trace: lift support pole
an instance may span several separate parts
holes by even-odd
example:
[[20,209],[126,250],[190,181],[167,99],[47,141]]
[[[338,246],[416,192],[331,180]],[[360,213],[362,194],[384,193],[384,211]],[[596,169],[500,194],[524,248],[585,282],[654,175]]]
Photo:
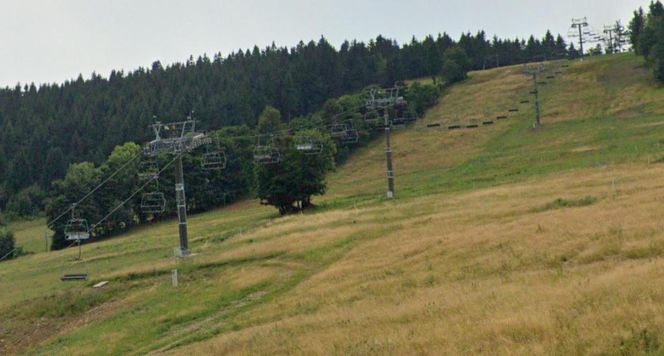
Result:
[[175,188],[179,227],[179,236],[180,246],[179,255],[182,257],[189,255],[188,242],[187,215],[184,178],[182,159],[182,155],[179,155],[176,160],[175,167],[175,173],[176,181]]
[[393,199],[395,195],[394,188],[394,175],[392,157],[392,151],[390,138],[391,134],[391,125],[390,125],[388,109],[386,108],[384,111],[384,123],[385,127],[386,147],[387,183],[387,199]]

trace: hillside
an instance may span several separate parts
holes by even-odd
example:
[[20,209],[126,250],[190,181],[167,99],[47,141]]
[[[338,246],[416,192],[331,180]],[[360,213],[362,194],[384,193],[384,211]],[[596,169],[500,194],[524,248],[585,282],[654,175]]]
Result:
[[[77,250],[36,254],[0,264],[0,353],[75,354],[213,353],[380,354],[435,353],[550,353],[563,354],[664,352],[664,262],[664,227],[661,223],[664,167],[658,128],[664,124],[664,89],[655,87],[640,60],[631,55],[615,55],[571,63],[569,69],[542,88],[543,129],[533,130],[532,107],[518,102],[527,97],[531,85],[520,66],[476,72],[463,84],[453,87],[422,121],[393,135],[397,200],[384,201],[384,153],[381,139],[361,149],[329,178],[329,194],[318,200],[316,212],[279,218],[275,211],[252,200],[190,218],[191,247],[197,256],[179,264],[170,257],[178,236],[173,220],[137,229],[128,235],[83,247],[83,262],[73,262]],[[470,117],[495,118],[516,105],[521,111],[487,127],[454,131],[426,126],[435,123],[466,122]],[[82,285],[59,282],[62,272],[88,271],[94,280]],[[19,234],[19,244],[29,241],[36,247],[43,235]],[[177,267],[182,277],[177,288],[170,285],[170,270]],[[108,286],[94,290],[90,285],[109,279]],[[549,63],[550,72],[562,67],[562,62]]]

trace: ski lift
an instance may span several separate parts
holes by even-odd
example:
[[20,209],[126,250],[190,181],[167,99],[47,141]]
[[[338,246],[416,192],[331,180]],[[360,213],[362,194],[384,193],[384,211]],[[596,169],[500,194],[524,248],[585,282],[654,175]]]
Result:
[[210,145],[206,145],[206,152],[202,155],[202,159],[201,164],[202,168],[206,170],[220,170],[226,168],[227,160],[225,153],[225,151],[221,149],[218,140],[211,141],[214,145],[212,149],[210,149]]
[[496,116],[496,120],[503,120],[508,119],[508,116],[504,115],[498,115],[500,116]]
[[159,174],[159,167],[155,159],[149,157],[148,159],[141,161],[139,165],[139,169],[138,174],[139,178],[144,179],[149,179],[153,178]]
[[166,209],[166,200],[165,195],[161,192],[156,191],[154,192],[146,193],[142,195],[141,202],[140,206],[142,211],[147,214],[159,214],[163,213]]
[[257,145],[254,149],[253,157],[255,162],[261,164],[274,164],[280,162],[280,153],[274,148],[270,145]]
[[494,124],[494,121],[492,120],[485,120],[487,121],[483,121],[482,124],[484,126],[489,126]]
[[253,157],[255,162],[261,164],[275,164],[280,162],[281,158],[279,151],[270,144],[265,145],[257,144],[254,148]]
[[477,120],[475,119],[470,119],[468,123],[465,126],[465,128],[470,129],[478,128],[479,126],[479,124]]
[[[66,224],[64,231],[65,236],[66,240],[73,241],[77,241],[86,240],[90,238],[90,232],[87,220],[79,218],[72,217]],[[72,213],[73,216],[73,210]]]
[[373,126],[377,126],[381,121],[381,116],[380,116],[378,111],[374,110],[370,110],[364,114],[364,121],[368,123],[369,125]]
[[224,151],[211,151],[203,154],[202,159],[202,168],[208,170],[216,170],[225,169],[227,161],[226,156]]
[[342,144],[353,144],[358,143],[359,139],[359,133],[356,129],[350,128],[346,130],[345,135],[341,140]]
[[333,124],[330,129],[330,133],[331,137],[337,139],[341,139],[346,136],[346,135],[348,128],[346,124]]
[[392,121],[392,125],[395,126],[400,127],[404,127],[409,123],[416,121],[414,117],[407,115],[397,115],[397,117],[393,118]]
[[313,137],[307,136],[296,137],[295,142],[295,146],[296,150],[301,152],[307,155],[313,155],[320,154],[323,149],[323,144],[317,139]]
[[159,190],[158,174],[153,177],[156,187],[154,191],[143,194],[141,198],[140,208],[143,213],[148,214],[159,214],[163,213],[166,209],[166,199],[164,194]]
[[339,140],[343,144],[353,144],[359,141],[359,131],[353,128],[352,122],[349,122],[345,124],[332,124],[330,128],[330,136],[335,139]]

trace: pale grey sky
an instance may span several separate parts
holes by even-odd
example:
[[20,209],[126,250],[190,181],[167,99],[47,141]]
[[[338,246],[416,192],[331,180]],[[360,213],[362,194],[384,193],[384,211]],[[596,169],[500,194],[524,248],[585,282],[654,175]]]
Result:
[[618,19],[628,22],[633,11],[640,6],[647,6],[649,0],[392,0],[373,1],[353,0],[67,0],[0,0],[0,86],[13,86],[18,82],[25,83],[62,82],[82,74],[87,78],[93,70],[107,78],[112,69],[132,70],[159,60],[164,64],[186,60],[190,54],[195,56],[220,52],[225,55],[240,48],[265,47],[274,41],[279,46],[294,46],[300,40],[318,39],[322,34],[337,48],[344,39],[367,40],[381,34],[403,43],[411,38],[446,32],[456,39],[463,32],[483,29],[491,36],[496,33],[499,37],[524,37],[532,33],[541,36],[549,28],[555,33],[567,34],[571,18],[587,16],[590,23],[597,29]]

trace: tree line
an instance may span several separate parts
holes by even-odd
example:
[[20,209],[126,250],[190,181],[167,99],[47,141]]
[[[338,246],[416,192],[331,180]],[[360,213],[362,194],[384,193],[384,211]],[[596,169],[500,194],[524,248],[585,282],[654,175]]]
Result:
[[650,3],[647,14],[642,7],[635,11],[629,25],[629,36],[635,53],[644,57],[648,65],[651,69],[656,80],[661,83],[664,83],[664,7],[660,1]]
[[469,70],[524,63],[532,59],[555,58],[575,55],[573,47],[568,48],[561,36],[554,37],[549,31],[542,39],[488,39],[484,31],[475,34],[465,33],[456,41],[446,34],[416,39],[402,45],[393,40],[380,36],[367,42],[346,41],[337,49],[324,38],[306,43],[302,42],[291,48],[271,46],[263,49],[242,50],[226,55],[191,57],[185,62],[164,66],[157,61],[148,68],[140,68],[130,72],[114,71],[106,78],[94,72],[88,80],[82,77],[59,84],[25,85],[0,90],[0,210],[28,216],[43,210],[44,199],[55,187],[52,182],[64,176],[70,164],[85,161],[101,165],[117,145],[127,142],[143,142],[150,139],[148,125],[156,119],[172,121],[194,110],[204,129],[243,125],[254,129],[265,106],[275,107],[281,114],[285,123],[319,110],[327,99],[359,90],[370,84],[391,85],[396,81],[420,77],[439,79],[442,72],[451,81],[462,79]]

